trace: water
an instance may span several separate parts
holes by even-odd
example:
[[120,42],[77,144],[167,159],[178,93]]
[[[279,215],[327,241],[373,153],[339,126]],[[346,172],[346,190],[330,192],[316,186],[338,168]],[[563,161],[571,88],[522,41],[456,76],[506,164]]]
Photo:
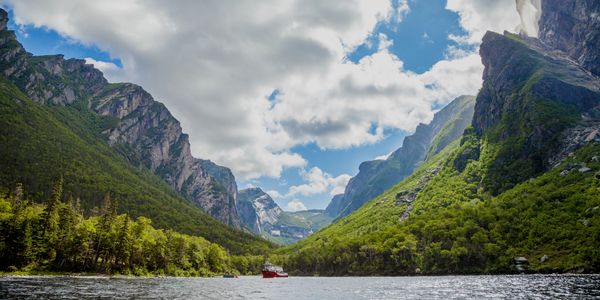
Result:
[[505,276],[459,276],[425,277],[298,277],[271,279],[265,279],[255,276],[242,277],[236,279],[214,278],[132,278],[37,276],[25,277],[0,277],[0,298],[5,299],[202,299],[405,299],[463,299],[467,298],[486,299],[524,299],[574,298],[579,299],[600,298],[600,275],[510,275]]

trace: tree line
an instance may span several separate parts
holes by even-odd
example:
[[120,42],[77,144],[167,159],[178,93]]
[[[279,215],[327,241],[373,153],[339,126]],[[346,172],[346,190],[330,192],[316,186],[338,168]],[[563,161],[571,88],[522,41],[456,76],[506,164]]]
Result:
[[23,185],[17,184],[13,191],[0,193],[0,270],[12,272],[65,272],[140,275],[205,276],[226,273],[255,273],[264,259],[262,256],[230,256],[224,248],[201,237],[183,234],[170,230],[154,228],[150,219],[143,217],[133,219],[127,214],[117,214],[117,202],[108,192],[104,196],[101,207],[92,209],[86,217],[80,205],[81,200],[70,195],[63,195],[63,178],[55,183],[51,194],[45,203],[37,203],[24,197]]

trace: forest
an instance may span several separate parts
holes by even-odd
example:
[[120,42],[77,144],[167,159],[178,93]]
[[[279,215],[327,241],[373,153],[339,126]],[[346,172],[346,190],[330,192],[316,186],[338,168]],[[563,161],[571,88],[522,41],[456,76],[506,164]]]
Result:
[[154,228],[150,219],[141,216],[134,220],[128,214],[117,214],[118,199],[112,199],[110,193],[106,193],[103,199],[102,206],[93,208],[87,217],[81,206],[81,199],[63,193],[63,179],[59,178],[55,183],[50,196],[45,203],[37,203],[27,198],[22,185],[18,184],[12,191],[4,190],[0,193],[0,270],[5,272],[30,274],[65,273],[90,274],[114,274],[143,276],[154,275],[187,276],[208,276],[226,273],[245,274],[258,271],[265,259],[261,256],[231,256],[224,248],[201,237],[182,234],[174,231]]

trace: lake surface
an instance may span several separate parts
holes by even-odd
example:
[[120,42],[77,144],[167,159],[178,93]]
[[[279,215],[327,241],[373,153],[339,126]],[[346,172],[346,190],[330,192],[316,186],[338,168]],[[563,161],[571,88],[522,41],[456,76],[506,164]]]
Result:
[[127,278],[50,276],[0,277],[0,298],[5,299],[345,299],[463,299],[468,298],[509,299],[588,298],[600,298],[600,275],[505,275],[501,276],[451,276],[429,277],[296,277],[272,279],[263,279],[257,276],[240,277],[236,279],[214,278]]

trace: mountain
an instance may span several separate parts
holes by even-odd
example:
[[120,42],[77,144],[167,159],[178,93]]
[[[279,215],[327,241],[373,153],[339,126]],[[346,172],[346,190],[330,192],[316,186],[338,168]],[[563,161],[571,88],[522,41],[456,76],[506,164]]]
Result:
[[[180,232],[203,236],[224,246],[234,253],[262,253],[271,247],[269,243],[221,224],[201,211],[207,211],[225,223],[239,226],[236,207],[235,181],[229,170],[191,156],[187,135],[181,133],[181,127],[165,107],[140,87],[129,83],[108,83],[101,72],[82,60],[66,59],[59,55],[37,56],[27,53],[16,39],[14,32],[7,30],[7,14],[3,9],[0,13],[0,63],[2,98],[0,125],[0,187],[11,190],[17,183],[22,183],[32,198],[39,201],[46,199],[55,181],[63,176],[65,193],[83,199],[82,207],[88,211],[100,206],[104,194],[108,192],[119,202],[119,211],[132,215],[149,217],[158,228],[172,228]],[[185,196],[188,200],[181,197],[177,192]]]
[[[356,275],[439,274],[465,274],[533,272],[598,272],[600,268],[600,157],[600,78],[594,75],[600,51],[595,42],[600,33],[600,24],[583,15],[599,16],[600,4],[596,1],[547,1],[542,2],[539,39],[508,33],[501,34],[489,32],[484,36],[480,49],[484,69],[482,88],[477,96],[472,123],[465,131],[459,141],[452,142],[436,155],[430,156],[407,178],[349,215],[302,241],[279,252],[287,270],[295,273],[331,275],[348,274]],[[556,41],[572,41],[557,46]]]
[[540,29],[539,36],[540,41],[549,46],[562,52],[595,75],[600,77],[600,57],[597,51],[593,50],[600,48],[600,33],[596,32],[600,25],[600,13],[597,1],[590,0],[578,1],[544,0],[543,5],[542,13],[539,24]]
[[237,196],[237,187],[233,176],[229,169],[192,157],[188,136],[182,133],[180,124],[162,103],[155,101],[152,96],[139,86],[128,83],[109,84],[101,72],[81,60],[73,59],[65,60],[62,55],[33,56],[25,51],[6,27],[6,12],[2,12],[1,21],[2,38],[0,47],[2,47],[0,71],[32,100],[41,104],[66,106],[83,105],[93,112],[104,118],[105,122],[102,132],[111,146],[119,151],[134,165],[146,168],[163,179],[186,198],[205,211],[222,222],[240,228],[241,224],[237,216],[236,204]]
[[250,229],[254,232],[262,236],[267,235],[273,230],[273,226],[277,221],[283,211],[273,200],[269,195],[265,193],[259,188],[249,188],[239,191],[239,211],[242,222]]
[[262,237],[280,244],[290,244],[302,239],[317,231],[331,223],[332,218],[327,215],[324,210],[312,210],[293,212],[288,212],[284,211],[275,203],[271,197],[259,188],[249,188],[239,191],[239,206],[238,211],[243,224],[252,231]]
[[393,152],[387,159],[363,162],[359,167],[359,173],[349,181],[343,194],[335,196],[325,210],[332,218],[339,218],[347,215],[359,208],[366,202],[376,197],[412,173],[415,168],[427,157],[436,154],[453,141],[460,137],[465,128],[471,123],[476,98],[472,96],[461,96],[451,102],[445,107],[435,114],[433,120],[428,124],[418,124],[414,134],[405,138],[402,147]]

